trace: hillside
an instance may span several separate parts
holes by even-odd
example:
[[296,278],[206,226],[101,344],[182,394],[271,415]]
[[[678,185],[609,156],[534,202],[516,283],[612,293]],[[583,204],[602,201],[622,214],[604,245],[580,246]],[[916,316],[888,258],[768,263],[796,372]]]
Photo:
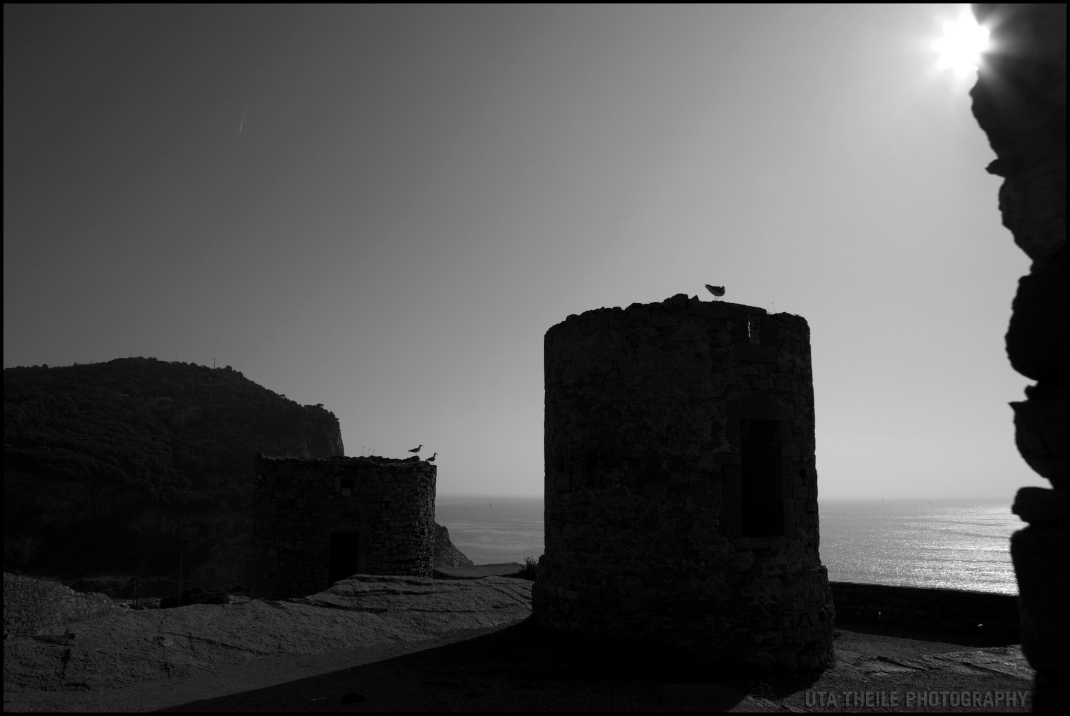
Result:
[[259,452],[274,456],[323,457],[344,454],[338,419],[321,405],[302,406],[249,380],[236,370],[132,357],[95,364],[50,368],[46,366],[4,369],[4,569],[73,576],[97,573],[154,575],[175,572],[181,551],[186,570],[206,561],[212,548],[224,547],[232,560],[238,558],[240,537],[247,532],[253,456]]

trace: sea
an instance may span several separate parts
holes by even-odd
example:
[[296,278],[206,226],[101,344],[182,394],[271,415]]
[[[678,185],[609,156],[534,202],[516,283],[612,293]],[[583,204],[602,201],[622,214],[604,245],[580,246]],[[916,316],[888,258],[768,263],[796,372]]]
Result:
[[[1018,593],[1009,551],[1009,536],[1024,525],[1010,510],[1010,499],[1002,500],[821,500],[819,506],[821,535],[820,554],[832,581],[962,589],[1010,594]],[[436,521],[448,528],[452,543],[477,564],[523,562],[526,557],[537,559],[543,552],[543,501],[541,497],[463,496],[442,496],[436,500]]]

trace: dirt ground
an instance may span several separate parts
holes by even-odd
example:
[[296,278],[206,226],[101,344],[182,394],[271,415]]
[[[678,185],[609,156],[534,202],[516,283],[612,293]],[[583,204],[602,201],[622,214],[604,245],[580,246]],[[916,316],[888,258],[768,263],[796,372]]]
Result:
[[[872,625],[838,625],[836,643],[837,665],[824,671],[784,676],[706,664],[658,646],[628,642],[605,642],[544,633],[525,620],[495,627],[449,631],[431,639],[333,650],[312,655],[279,655],[220,665],[213,672],[104,690],[53,691],[5,689],[4,711],[530,711],[569,710],[592,711],[923,711],[1028,710],[1027,696],[1032,675],[1018,647],[955,634]],[[936,703],[919,707],[915,697],[921,692]],[[982,702],[986,694],[992,698],[991,707]],[[963,707],[963,691],[971,703]]]

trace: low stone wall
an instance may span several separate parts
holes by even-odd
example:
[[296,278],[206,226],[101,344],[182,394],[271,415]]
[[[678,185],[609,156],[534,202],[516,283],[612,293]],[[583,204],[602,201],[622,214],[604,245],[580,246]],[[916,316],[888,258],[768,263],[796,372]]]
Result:
[[1019,616],[1016,596],[1003,594],[939,588],[925,588],[842,582],[830,582],[837,621],[880,621],[922,626],[985,632],[1017,637],[1019,628]]
[[10,635],[34,634],[49,626],[122,611],[106,595],[78,593],[60,584],[5,572],[3,576],[4,589],[3,606],[3,635],[5,639]]

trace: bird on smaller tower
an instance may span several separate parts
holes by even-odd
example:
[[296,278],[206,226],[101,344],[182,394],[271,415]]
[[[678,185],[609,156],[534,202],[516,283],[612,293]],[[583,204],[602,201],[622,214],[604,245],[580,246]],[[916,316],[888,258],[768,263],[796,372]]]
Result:
[[418,447],[410,450],[408,451],[415,454],[418,454],[422,448],[422,444],[421,443]]
[[425,461],[432,463],[434,462],[437,455],[437,452]]
[[708,284],[704,285],[710,293],[717,297],[721,297],[725,295],[725,286],[715,286]]

